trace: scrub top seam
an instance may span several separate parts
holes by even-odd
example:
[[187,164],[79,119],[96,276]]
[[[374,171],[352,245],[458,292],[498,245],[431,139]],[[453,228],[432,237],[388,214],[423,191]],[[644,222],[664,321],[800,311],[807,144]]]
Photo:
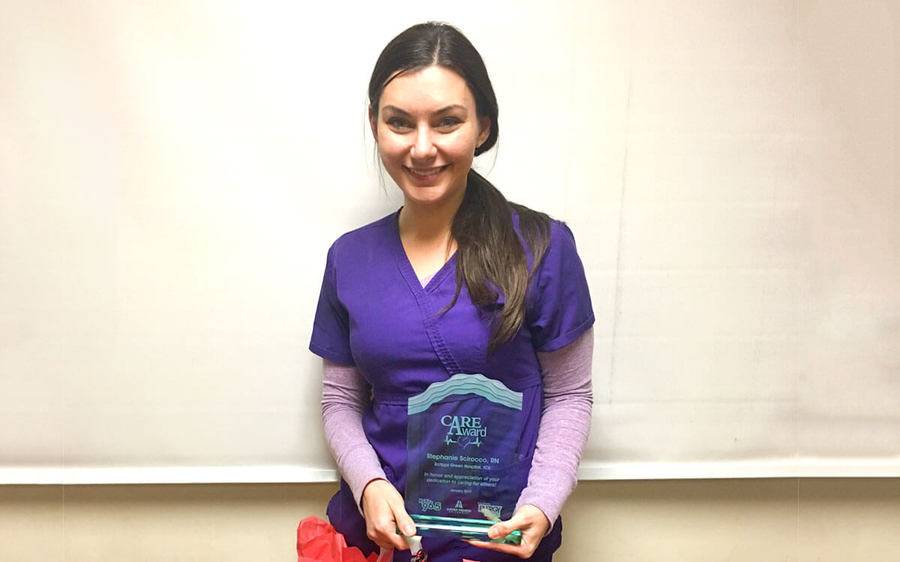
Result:
[[451,376],[460,372],[460,367],[445,341],[437,325],[438,319],[433,312],[431,304],[431,295],[428,289],[437,287],[447,275],[450,269],[449,264],[455,261],[456,253],[443,266],[427,285],[423,288],[403,247],[399,232],[399,210],[392,224],[392,236],[397,256],[397,266],[409,289],[412,293],[423,319],[425,330],[431,344],[443,367]]

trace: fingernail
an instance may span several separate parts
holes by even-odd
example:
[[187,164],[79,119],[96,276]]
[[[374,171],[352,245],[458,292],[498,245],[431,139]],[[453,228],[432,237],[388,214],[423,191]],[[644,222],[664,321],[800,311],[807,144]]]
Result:
[[407,536],[411,536],[415,535],[416,531],[416,530],[415,526],[411,525],[407,525],[403,527],[403,533]]

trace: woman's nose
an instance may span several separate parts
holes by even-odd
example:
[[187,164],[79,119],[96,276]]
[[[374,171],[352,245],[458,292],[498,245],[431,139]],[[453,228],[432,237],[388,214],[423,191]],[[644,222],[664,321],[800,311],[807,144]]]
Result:
[[436,147],[434,144],[432,136],[433,132],[428,126],[423,126],[418,128],[415,136],[413,145],[411,149],[411,156],[415,158],[419,158],[423,159],[432,157],[436,155]]

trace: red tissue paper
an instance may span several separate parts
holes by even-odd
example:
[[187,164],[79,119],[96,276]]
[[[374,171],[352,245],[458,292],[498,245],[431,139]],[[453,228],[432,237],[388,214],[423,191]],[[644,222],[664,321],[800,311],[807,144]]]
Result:
[[358,547],[348,547],[344,537],[334,529],[331,524],[315,516],[310,516],[300,521],[297,531],[297,544],[298,562],[376,562],[378,556],[374,552],[366,558]]

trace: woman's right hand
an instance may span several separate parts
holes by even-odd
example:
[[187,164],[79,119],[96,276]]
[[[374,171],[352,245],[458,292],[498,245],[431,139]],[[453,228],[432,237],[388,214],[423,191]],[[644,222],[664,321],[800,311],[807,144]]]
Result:
[[383,548],[389,548],[405,550],[409,548],[403,537],[397,533],[398,527],[405,536],[414,536],[416,531],[414,523],[404,508],[404,500],[397,490],[389,481],[382,479],[376,479],[367,484],[362,495],[362,505],[369,539]]

